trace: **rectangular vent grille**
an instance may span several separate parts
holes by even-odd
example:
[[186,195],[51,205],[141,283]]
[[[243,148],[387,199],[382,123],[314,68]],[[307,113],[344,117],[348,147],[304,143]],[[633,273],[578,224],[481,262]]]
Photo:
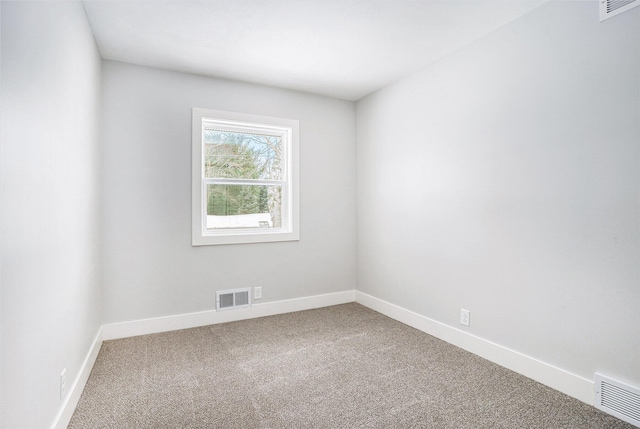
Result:
[[240,289],[221,291],[216,292],[216,310],[224,310],[236,308],[249,307],[251,303],[250,302],[250,288],[245,289]]
[[640,428],[640,389],[628,385],[600,374],[595,373],[595,391],[596,399],[595,404],[597,408],[636,426]]
[[600,0],[600,21],[604,21],[606,19],[628,10],[636,6],[640,6],[640,0]]

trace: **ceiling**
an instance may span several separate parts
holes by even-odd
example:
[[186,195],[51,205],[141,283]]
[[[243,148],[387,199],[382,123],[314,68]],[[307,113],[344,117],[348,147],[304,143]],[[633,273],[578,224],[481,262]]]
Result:
[[199,0],[195,1],[175,0],[114,0],[98,1],[84,0],[84,6],[102,58],[183,72],[263,84],[314,93],[347,100],[356,100],[422,68],[539,6],[549,0]]

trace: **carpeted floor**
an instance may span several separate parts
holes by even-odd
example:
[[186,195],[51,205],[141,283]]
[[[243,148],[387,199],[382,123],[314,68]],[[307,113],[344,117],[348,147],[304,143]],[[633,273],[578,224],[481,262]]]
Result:
[[92,429],[299,428],[569,428],[628,429],[632,426],[565,395],[357,304],[353,303],[315,310],[105,342],[68,429]]

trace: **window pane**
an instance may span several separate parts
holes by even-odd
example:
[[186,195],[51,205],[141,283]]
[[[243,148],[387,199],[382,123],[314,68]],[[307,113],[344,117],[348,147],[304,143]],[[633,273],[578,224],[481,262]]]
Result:
[[258,185],[239,185],[213,184],[207,186],[207,229],[232,228],[279,228],[282,224],[282,191],[281,186],[275,185],[266,186]]
[[282,180],[281,151],[282,153],[281,137],[277,136],[241,133],[210,128],[205,128],[204,137],[204,150],[205,178],[229,178]]

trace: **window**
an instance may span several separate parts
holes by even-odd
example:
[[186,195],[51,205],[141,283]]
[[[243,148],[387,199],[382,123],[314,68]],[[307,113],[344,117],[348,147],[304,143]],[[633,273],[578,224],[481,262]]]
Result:
[[193,108],[192,145],[192,242],[194,246],[207,245],[285,241],[299,240],[298,171],[298,121],[294,120]]

